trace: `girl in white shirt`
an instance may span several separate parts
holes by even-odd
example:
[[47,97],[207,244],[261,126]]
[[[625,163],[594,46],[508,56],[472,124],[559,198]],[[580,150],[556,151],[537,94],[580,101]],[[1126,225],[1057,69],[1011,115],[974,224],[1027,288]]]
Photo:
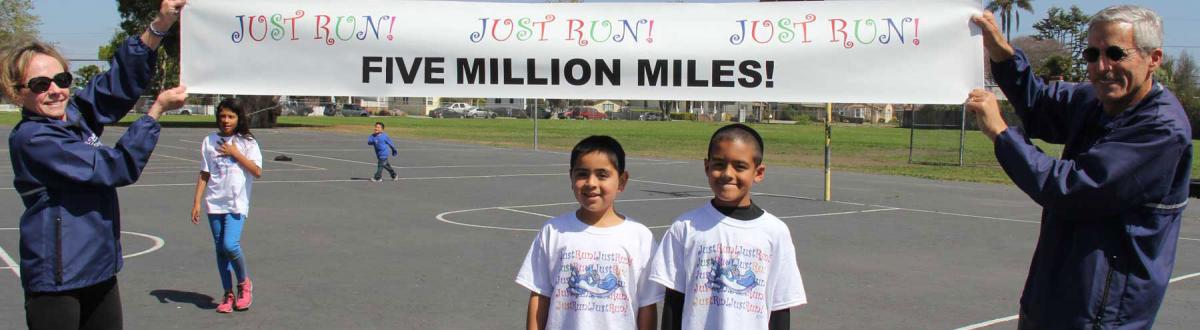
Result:
[[[201,169],[196,187],[191,219],[194,224],[199,224],[202,200],[206,207],[216,249],[217,266],[224,291],[221,301],[216,308],[218,313],[228,313],[235,309],[247,310],[252,302],[252,284],[248,276],[245,259],[240,244],[241,231],[248,214],[251,189],[253,180],[261,176],[262,156],[256,140],[249,129],[245,110],[237,99],[227,98],[218,105],[217,120],[218,131],[211,134],[204,139],[201,149],[202,157]],[[237,278],[239,291],[235,300],[231,277]]]

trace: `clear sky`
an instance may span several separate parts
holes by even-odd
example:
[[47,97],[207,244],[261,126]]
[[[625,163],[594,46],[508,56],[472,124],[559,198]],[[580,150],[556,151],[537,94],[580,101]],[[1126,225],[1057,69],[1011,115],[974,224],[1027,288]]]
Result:
[[[34,12],[41,18],[40,37],[44,40],[55,43],[69,59],[95,59],[99,47],[107,42],[118,27],[120,19],[115,0],[33,0]],[[1200,52],[1200,15],[1200,0],[1133,0],[1124,2],[1087,0],[1031,0],[1035,13],[1021,12],[1020,29],[1014,32],[1014,36],[1035,34],[1032,24],[1045,17],[1046,10],[1052,6],[1067,8],[1077,4],[1085,13],[1092,14],[1109,5],[1127,3],[1145,6],[1157,12],[1163,17],[1165,30],[1164,46],[1167,53],[1175,56],[1185,50],[1194,57]],[[73,67],[92,63],[75,61]],[[718,0],[708,0],[699,2],[725,2]],[[541,2],[536,0],[530,1],[512,0],[520,2]],[[629,0],[629,2],[644,2],[637,0]],[[693,0],[685,2],[698,2]]]

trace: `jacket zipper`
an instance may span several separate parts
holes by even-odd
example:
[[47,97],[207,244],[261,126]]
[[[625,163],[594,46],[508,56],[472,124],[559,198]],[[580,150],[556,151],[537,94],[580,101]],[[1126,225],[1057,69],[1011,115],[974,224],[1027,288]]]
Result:
[[1099,308],[1096,314],[1093,325],[1093,329],[1099,330],[1101,327],[1102,318],[1106,307],[1112,279],[1115,269],[1117,260],[1117,256],[1113,255],[1110,259],[1109,269],[1106,277],[1105,286],[1101,298]]
[[62,220],[59,216],[56,220],[56,238],[55,243],[56,247],[55,258],[55,281],[56,285],[61,285],[63,280],[63,263],[62,240]]

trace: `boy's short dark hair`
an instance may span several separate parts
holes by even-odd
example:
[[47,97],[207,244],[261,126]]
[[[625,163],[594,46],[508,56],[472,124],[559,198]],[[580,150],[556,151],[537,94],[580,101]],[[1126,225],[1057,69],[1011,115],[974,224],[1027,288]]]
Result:
[[380,128],[386,128],[385,124],[381,122],[375,122],[375,125],[380,126]]
[[610,136],[594,135],[583,139],[575,145],[571,152],[570,159],[571,160],[570,167],[571,171],[575,168],[577,163],[582,156],[594,152],[601,152],[606,155],[616,168],[619,174],[625,172],[625,153],[619,142]]
[[711,158],[714,149],[720,141],[740,140],[744,142],[755,141],[756,151],[754,157],[755,166],[762,164],[764,151],[764,145],[763,140],[759,133],[748,125],[738,123],[722,126],[713,134],[710,140],[707,153],[706,158]]

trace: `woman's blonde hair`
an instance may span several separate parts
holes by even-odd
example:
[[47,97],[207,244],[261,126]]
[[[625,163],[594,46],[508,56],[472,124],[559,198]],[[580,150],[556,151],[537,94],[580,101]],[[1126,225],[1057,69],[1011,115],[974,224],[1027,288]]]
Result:
[[18,90],[14,85],[26,83],[22,80],[24,77],[25,71],[32,58],[39,54],[43,54],[55,58],[63,67],[64,72],[69,70],[69,62],[52,46],[46,43],[34,40],[28,40],[19,43],[14,47],[6,51],[0,59],[0,91],[3,91],[3,95],[14,103],[19,101]]

